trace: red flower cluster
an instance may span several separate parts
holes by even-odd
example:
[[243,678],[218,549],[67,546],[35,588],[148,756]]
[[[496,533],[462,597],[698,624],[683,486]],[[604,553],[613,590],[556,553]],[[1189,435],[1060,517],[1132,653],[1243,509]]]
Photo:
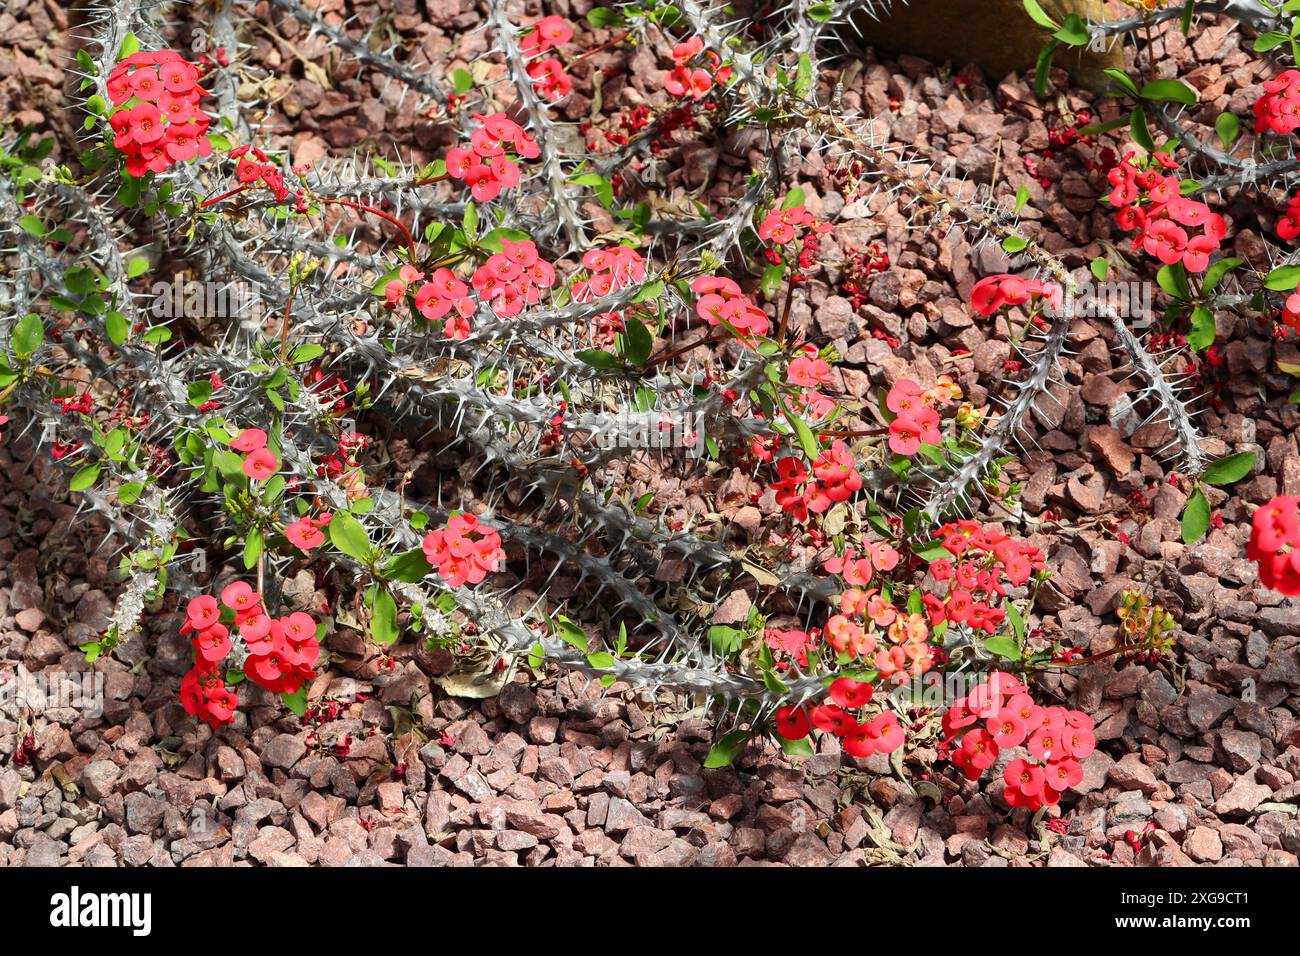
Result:
[[1300,195],[1289,198],[1286,212],[1277,225],[1277,232],[1280,238],[1286,241],[1294,241],[1300,234]]
[[553,266],[539,256],[535,244],[529,240],[514,242],[503,239],[503,251],[492,255],[474,273],[472,284],[481,299],[490,303],[496,315],[503,317],[512,317],[521,313],[526,306],[534,305],[540,301],[542,293],[555,285],[556,275]]
[[266,446],[268,438],[266,432],[260,429],[253,428],[244,430],[229,443],[234,450],[245,453],[243,461],[243,471],[247,477],[254,481],[266,480],[277,472],[280,462],[274,453]]
[[787,382],[798,387],[813,388],[831,383],[832,379],[831,367],[828,362],[821,358],[815,346],[806,345],[803,354],[791,360],[786,371]]
[[199,86],[199,70],[172,50],[137,52],[119,62],[109,76],[106,86],[109,98],[115,108],[109,118],[114,134],[114,145],[126,155],[126,173],[141,178],[148,172],[162,173],[175,163],[210,155],[212,147],[207,135],[210,119],[199,107],[199,102],[208,92]]
[[190,600],[181,634],[190,634],[196,663],[182,682],[181,699],[187,713],[199,716],[215,729],[232,721],[236,702],[235,695],[225,688],[221,665],[233,648],[230,625],[234,626],[248,654],[242,665],[244,676],[273,693],[293,694],[314,674],[314,666],[320,655],[316,621],[307,613],[295,612],[282,619],[273,619],[265,612],[263,598],[245,582],[234,582],[223,589],[220,601],[208,594]]
[[533,79],[535,88],[540,95],[554,102],[558,102],[571,92],[573,84],[560,60],[554,57],[540,58],[550,49],[559,47],[572,39],[574,32],[570,25],[560,17],[551,15],[539,20],[521,42],[521,51],[532,60],[527,69],[528,76]]
[[978,280],[971,291],[971,304],[978,315],[990,316],[1005,306],[1014,306],[1023,304],[1037,297],[1046,300],[1050,306],[1059,309],[1063,302],[1063,291],[1059,285],[1007,274],[999,274]]
[[763,241],[784,245],[793,241],[800,233],[807,232],[824,233],[830,231],[832,227],[829,223],[820,222],[808,212],[804,205],[802,203],[788,208],[775,208],[767,214],[757,230],[759,238]]
[[906,739],[896,713],[883,710],[869,720],[856,718],[850,711],[862,709],[872,700],[872,685],[841,676],[830,685],[831,702],[807,707],[784,706],[775,713],[777,734],[786,739],[795,740],[806,738],[814,727],[824,733],[830,733],[842,740],[844,752],[856,758],[865,758],[876,752],[888,754],[898,749]]
[[846,444],[837,438],[829,449],[823,449],[813,467],[811,475],[802,460],[788,456],[777,462],[778,480],[773,483],[777,503],[798,522],[806,522],[810,511],[819,514],[828,510],[834,503],[846,501],[862,487],[862,480],[856,469],[856,464]]
[[1252,521],[1252,530],[1247,551],[1248,558],[1258,563],[1260,580],[1265,585],[1287,595],[1300,595],[1300,498],[1289,496],[1278,496],[1255,511]]
[[634,249],[620,244],[600,249],[590,249],[583,255],[582,264],[589,272],[589,278],[575,282],[571,285],[574,301],[585,302],[611,294],[629,286],[644,281],[647,272],[644,257]]
[[[1155,153],[1150,168],[1144,169],[1137,164],[1134,153],[1130,152],[1107,175],[1113,188],[1108,198],[1117,207],[1116,222],[1125,231],[1137,231],[1133,244],[1134,251],[1141,249],[1168,265],[1181,262],[1190,273],[1200,273],[1208,267],[1210,256],[1219,249],[1226,234],[1226,222],[1205,204],[1182,196],[1180,180],[1176,176],[1164,175],[1159,170],[1177,169],[1177,164],[1165,153]],[[1202,230],[1194,236],[1188,231],[1192,229]]]
[[245,144],[231,149],[229,154],[232,159],[237,159],[236,179],[243,186],[251,188],[260,182],[273,193],[277,202],[285,202],[289,193],[283,173],[269,162],[267,154],[259,148]]
[[955,701],[943,718],[944,732],[950,742],[961,738],[951,757],[970,780],[976,780],[997,761],[1001,750],[1025,745],[1030,759],[1012,759],[1004,771],[1006,801],[1012,806],[1035,810],[1058,803],[1062,792],[1078,784],[1083,776],[1081,764],[1095,749],[1094,723],[1085,713],[1060,707],[1040,707],[1034,703],[1023,686],[1015,677],[994,671],[986,682],[976,687],[968,696]]
[[666,91],[674,97],[681,98],[703,99],[715,85],[725,86],[733,72],[732,68],[723,66],[721,59],[714,51],[708,51],[705,55],[707,68],[689,66],[703,51],[703,39],[697,36],[675,45],[672,52],[675,68],[664,76],[663,84]]
[[949,403],[961,394],[959,389],[944,376],[933,388],[923,390],[914,380],[902,379],[893,385],[886,397],[886,409],[895,416],[889,426],[889,449],[896,454],[910,456],[918,452],[922,444],[937,445],[942,439],[939,430],[940,416],[937,408]]
[[475,200],[483,202],[494,200],[503,189],[512,187],[520,181],[519,168],[505,149],[508,145],[519,158],[531,159],[540,156],[540,150],[535,140],[501,111],[490,115],[472,114],[482,127],[471,134],[470,149],[458,147],[448,150],[445,161],[448,175],[452,178],[464,180]]
[[701,276],[691,283],[690,289],[699,296],[695,306],[697,315],[713,327],[723,322],[736,332],[743,342],[751,343],[754,337],[765,337],[771,324],[766,313],[743,294],[738,284],[729,278],[713,276]]
[[452,587],[481,583],[487,575],[496,571],[505,557],[499,533],[481,525],[474,515],[452,515],[445,529],[432,531],[423,538],[422,547],[426,558],[438,571],[443,580]]
[[1254,105],[1255,133],[1269,131],[1285,135],[1300,127],[1300,71],[1290,69],[1264,84],[1265,93]]

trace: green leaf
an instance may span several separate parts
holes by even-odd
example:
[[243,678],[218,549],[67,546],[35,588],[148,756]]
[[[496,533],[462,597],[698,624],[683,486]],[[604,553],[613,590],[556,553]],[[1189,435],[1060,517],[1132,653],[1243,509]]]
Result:
[[782,750],[787,756],[813,756],[815,752],[812,745],[811,740],[807,737],[792,740],[778,736],[778,740]]
[[614,666],[616,660],[612,655],[607,652],[592,652],[587,655],[587,661],[590,666],[597,669],[608,669]]
[[408,583],[419,583],[432,572],[433,568],[421,548],[414,548],[394,556],[387,561],[383,568],[383,576],[388,579],[396,580]]
[[629,313],[625,318],[625,330],[618,335],[616,344],[620,352],[629,363],[638,366],[644,364],[649,357],[653,346],[653,335],[642,321]]
[[127,274],[128,278],[135,278],[145,273],[149,268],[149,260],[143,257],[136,257],[129,261],[127,267]]
[[1099,281],[1105,281],[1108,274],[1108,263],[1105,257],[1096,257],[1090,264],[1090,270],[1092,275]]
[[1300,265],[1286,265],[1273,270],[1265,278],[1263,284],[1265,289],[1276,291],[1292,292],[1300,282]]
[[569,181],[575,184],[590,187],[605,208],[612,208],[614,203],[613,187],[611,183],[605,178],[596,173],[586,173],[573,178]]
[[473,85],[473,79],[472,74],[462,68],[458,68],[452,72],[452,78],[455,91],[458,95],[463,95],[469,92]]
[[1185,83],[1175,79],[1160,79],[1151,81],[1143,86],[1140,91],[1140,96],[1145,99],[1161,101],[1174,101],[1188,105],[1194,105],[1198,99],[1196,91]]
[[820,446],[816,437],[808,425],[783,402],[783,409],[786,419],[793,427],[800,446],[809,460],[814,462],[820,455]]
[[1134,142],[1149,153],[1153,153],[1156,151],[1154,142],[1149,131],[1146,121],[1145,113],[1140,105],[1131,112],[1131,131]]
[[714,652],[721,656],[728,656],[739,651],[747,632],[735,628],[723,625],[715,625],[708,628],[707,637]]
[[1214,485],[1229,485],[1241,480],[1251,473],[1256,461],[1256,453],[1252,451],[1245,451],[1228,456],[1213,462],[1207,467],[1202,477],[1205,482]]
[[1024,250],[1028,245],[1028,241],[1021,237],[1016,235],[1010,235],[1005,238],[1002,243],[1002,248],[1008,253],[1014,253]]
[[1069,14],[1061,28],[1053,34],[1055,38],[1071,46],[1083,46],[1089,42],[1089,36],[1087,26],[1083,19],[1077,14]]
[[1171,296],[1184,301],[1190,299],[1191,295],[1184,266],[1181,262],[1170,265],[1163,265],[1157,272],[1157,282],[1161,289]]
[[571,620],[562,615],[557,615],[555,620],[556,634],[564,642],[586,654],[589,652],[589,642],[585,631]]
[[81,468],[74,474],[69,483],[69,490],[75,492],[82,491],[94,485],[100,476],[101,470],[101,464],[95,463]]
[[1056,51],[1061,45],[1060,40],[1052,39],[1044,46],[1037,59],[1035,69],[1035,91],[1041,96],[1046,94],[1050,79],[1050,72],[1052,61]]
[[1031,19],[1037,24],[1045,29],[1056,31],[1060,25],[1055,22],[1042,8],[1036,0],[1023,0],[1023,5],[1026,12]]
[[767,299],[772,298],[778,291],[784,278],[785,272],[784,265],[778,263],[766,265],[761,276],[759,285],[762,295]]
[[40,317],[34,313],[28,313],[15,324],[10,341],[15,354],[21,361],[30,358],[39,349],[44,340],[45,330]]
[[1224,149],[1228,149],[1238,136],[1240,128],[1240,121],[1236,115],[1225,111],[1216,119],[1215,129]]
[[465,234],[472,240],[477,238],[477,230],[479,222],[479,215],[476,207],[473,202],[468,202],[466,206],[463,217],[462,227]]
[[289,358],[290,364],[294,365],[306,363],[315,359],[324,354],[324,346],[317,343],[305,343],[295,346],[292,350]]
[[1004,636],[991,637],[983,643],[986,649],[991,653],[1001,658],[1012,661],[1019,661],[1021,657],[1021,651],[1019,645],[1012,638]]
[[281,699],[286,708],[300,718],[305,714],[307,707],[307,697],[308,685],[304,682],[296,691],[291,694],[287,693],[281,693]]
[[1030,197],[1030,193],[1027,187],[1023,186],[1017,187],[1014,211],[1018,212],[1026,205]]
[[1290,37],[1284,33],[1271,31],[1259,35],[1254,42],[1253,48],[1255,52],[1267,52],[1289,41]]
[[389,646],[396,642],[399,635],[397,623],[397,610],[395,600],[388,590],[376,584],[371,586],[368,603],[371,607],[370,633],[375,642],[383,646]]
[[1227,273],[1242,264],[1243,259],[1228,257],[1220,260],[1209,267],[1203,276],[1202,285],[1202,290],[1207,293],[1214,290],[1220,283]]
[[1188,345],[1196,352],[1204,351],[1214,343],[1217,333],[1216,325],[1213,314],[1203,306],[1198,305],[1193,310],[1190,320],[1191,327],[1187,339]]
[[125,505],[131,504],[138,500],[143,492],[144,488],[142,484],[135,482],[125,482],[118,487],[118,497],[120,502]]
[[369,558],[370,542],[363,526],[349,513],[340,511],[336,513],[328,525],[330,540],[338,550],[364,563]]
[[37,238],[43,238],[46,234],[46,228],[43,222],[39,217],[32,215],[27,215],[20,218],[18,224],[24,231]]
[[780,208],[783,210],[791,209],[805,204],[806,200],[806,194],[803,188],[799,187],[793,187],[784,197]]
[[621,12],[616,9],[608,7],[595,7],[587,12],[586,19],[593,28],[598,29],[621,23],[623,19]]
[[116,346],[120,346],[125,342],[130,330],[130,325],[124,316],[115,310],[110,310],[105,317],[105,331],[111,343]]
[[1188,501],[1181,519],[1181,532],[1184,543],[1190,545],[1201,539],[1208,530],[1210,519],[1210,510],[1208,501],[1199,486]]
[[138,38],[132,33],[128,32],[124,38],[122,43],[118,51],[118,60],[124,59],[139,51],[140,45]]
[[262,532],[257,529],[251,529],[246,536],[243,558],[245,568],[250,569],[256,566],[264,548],[264,538]]
[[713,744],[707,756],[703,766],[707,769],[715,769],[730,766],[743,751],[753,735],[753,731],[737,730],[727,734]]
[[617,368],[619,364],[617,357],[612,354],[599,349],[587,349],[576,352],[576,356],[579,360],[592,367],[601,370],[607,370]]
[[1112,68],[1107,68],[1103,72],[1120,86],[1123,91],[1134,98],[1138,98],[1140,95],[1139,90],[1135,83],[1126,73],[1121,70]]

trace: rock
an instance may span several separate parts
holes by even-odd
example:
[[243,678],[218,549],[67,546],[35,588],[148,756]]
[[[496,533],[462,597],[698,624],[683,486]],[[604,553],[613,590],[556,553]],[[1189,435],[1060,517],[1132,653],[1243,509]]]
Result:
[[1237,730],[1225,730],[1218,733],[1216,739],[1216,751],[1226,765],[1239,773],[1244,773],[1258,765],[1261,755],[1261,742],[1258,734]]
[[280,734],[273,738],[262,750],[261,757],[264,764],[288,771],[304,756],[307,750],[306,743],[297,736],[286,734]]
[[81,784],[87,795],[94,800],[103,800],[112,792],[121,775],[121,770],[112,760],[98,760],[90,763],[84,768],[81,778]]
[[513,722],[517,724],[525,724],[536,713],[538,705],[536,694],[523,684],[511,683],[505,687],[495,700],[503,713]]
[[621,797],[611,797],[604,828],[607,834],[614,835],[625,833],[634,827],[647,825],[649,821],[632,803]]
[[1264,785],[1256,783],[1248,777],[1238,777],[1214,805],[1214,812],[1219,816],[1230,819],[1237,819],[1245,817],[1259,805],[1272,795],[1271,789]]
[[28,608],[18,612],[15,616],[15,621],[20,629],[29,633],[35,633],[46,620],[44,612],[38,608]]
[[1158,789],[1159,784],[1150,768],[1142,760],[1138,753],[1129,753],[1109,769],[1108,779],[1123,790],[1139,790],[1145,795],[1150,795]]
[[1192,859],[1198,862],[1215,862],[1223,857],[1223,848],[1221,840],[1217,831],[1208,827],[1195,827],[1189,834],[1183,845],[1183,851]]

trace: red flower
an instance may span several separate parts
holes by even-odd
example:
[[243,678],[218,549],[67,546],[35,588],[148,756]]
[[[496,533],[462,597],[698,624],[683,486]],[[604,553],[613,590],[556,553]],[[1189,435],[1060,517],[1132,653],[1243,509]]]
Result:
[[239,452],[248,453],[264,448],[267,444],[268,437],[265,431],[254,428],[243,430],[230,444],[232,448]]
[[268,448],[260,448],[246,455],[243,464],[243,470],[246,476],[255,481],[265,480],[275,474],[279,467],[279,462],[275,455]]
[[775,715],[777,733],[785,739],[794,740],[803,739],[809,735],[810,725],[808,717],[802,708],[787,705],[778,709]]
[[422,545],[426,557],[447,584],[453,587],[481,583],[488,574],[495,572],[505,558],[499,534],[494,530],[481,526],[474,515],[452,515],[445,529],[432,531],[425,536]]
[[871,701],[873,694],[873,688],[869,683],[859,682],[847,677],[842,677],[835,680],[831,685],[829,691],[831,699],[843,708],[861,708]]
[[186,611],[187,623],[195,630],[201,631],[210,627],[218,622],[220,618],[220,611],[217,600],[209,595],[203,595],[193,599],[188,603]]
[[837,736],[843,736],[856,726],[856,721],[840,707],[834,704],[826,704],[813,707],[811,714],[811,722],[814,727],[823,732],[831,733]]

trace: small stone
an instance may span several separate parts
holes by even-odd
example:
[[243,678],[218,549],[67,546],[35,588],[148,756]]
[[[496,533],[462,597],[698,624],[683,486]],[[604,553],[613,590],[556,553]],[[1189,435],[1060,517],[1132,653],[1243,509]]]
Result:
[[275,737],[262,749],[261,757],[264,764],[288,771],[304,756],[307,750],[306,743],[295,735],[281,734]]
[[1256,783],[1248,777],[1243,776],[1237,778],[1227,791],[1215,802],[1214,811],[1219,816],[1232,819],[1243,818],[1272,795],[1271,789],[1264,785]]
[[1195,827],[1189,834],[1183,845],[1183,851],[1194,860],[1198,862],[1215,862],[1223,857],[1223,848],[1221,840],[1217,831],[1208,827]]
[[15,615],[15,620],[19,628],[29,633],[35,633],[46,620],[45,613],[38,608],[29,608],[20,611]]
[[121,775],[121,770],[112,760],[96,760],[86,766],[82,773],[81,784],[87,795],[93,800],[103,800],[112,792]]

